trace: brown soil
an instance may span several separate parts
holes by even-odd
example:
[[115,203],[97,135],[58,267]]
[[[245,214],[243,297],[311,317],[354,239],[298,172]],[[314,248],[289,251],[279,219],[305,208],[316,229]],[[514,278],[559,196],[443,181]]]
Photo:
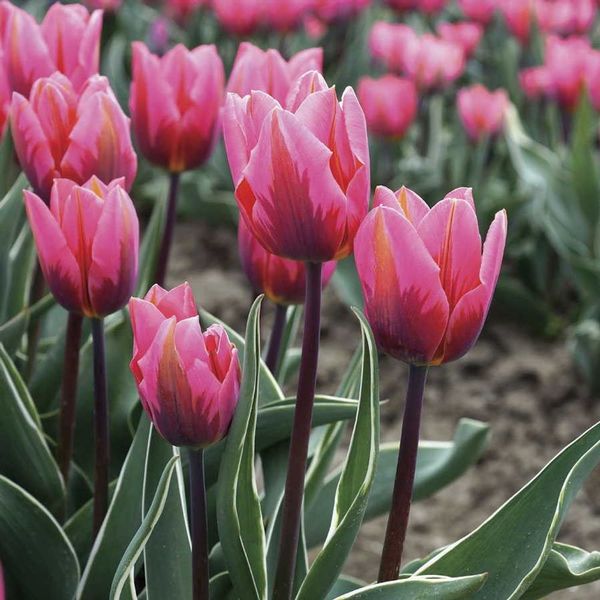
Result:
[[[457,540],[477,526],[523,485],[564,446],[600,419],[600,403],[589,395],[572,365],[563,340],[550,342],[533,339],[513,326],[491,320],[475,348],[462,361],[431,370],[427,390],[422,433],[425,439],[450,440],[459,417],[469,417],[490,423],[492,431],[491,443],[482,460],[461,479],[431,498],[413,506],[405,559],[422,557],[434,549]],[[187,279],[194,288],[198,301],[207,309],[241,331],[252,298],[246,279],[239,267],[235,233],[228,228],[194,224],[181,224],[177,229],[170,281],[173,285]],[[358,341],[358,325],[331,289],[326,292],[324,302],[322,348],[319,371],[319,391],[332,393]],[[591,551],[600,548],[600,498],[594,492],[600,484],[600,471],[596,471],[577,498],[558,538]],[[398,439],[406,373],[405,366],[386,357],[381,358],[381,397],[390,400],[383,407],[382,438],[388,441]],[[367,580],[375,579],[385,525],[384,518],[365,524],[345,572]],[[554,599],[597,600],[600,596],[600,583],[556,593]]]

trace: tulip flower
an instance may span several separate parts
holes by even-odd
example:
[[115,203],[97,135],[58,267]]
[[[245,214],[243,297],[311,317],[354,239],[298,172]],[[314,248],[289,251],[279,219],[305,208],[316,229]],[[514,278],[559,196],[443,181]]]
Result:
[[387,4],[393,8],[400,11],[411,10],[417,10],[427,14],[433,15],[441,11],[447,3],[447,0],[387,0]]
[[355,242],[355,257],[365,299],[366,313],[380,349],[398,359],[418,365],[437,365],[458,359],[468,351],[478,338],[489,308],[501,265],[506,236],[506,214],[502,211],[495,216],[482,251],[477,220],[471,190],[463,188],[451,192],[431,209],[418,195],[404,188],[395,193],[384,187],[377,187],[373,209],[361,226]]
[[358,88],[358,98],[364,111],[369,131],[377,135],[390,138],[399,138],[403,136],[414,121],[417,113],[418,103],[418,97],[415,84],[410,80],[391,75],[386,75],[378,79],[373,79],[369,77],[364,77],[360,80]]
[[166,13],[176,21],[181,24],[185,22],[189,18],[202,6],[206,5],[206,0],[166,0],[165,7]]
[[100,9],[109,12],[116,12],[120,8],[122,4],[122,0],[85,0],[85,4],[88,8],[93,9]]
[[351,252],[354,235],[367,210],[369,193],[369,155],[364,115],[353,90],[349,87],[338,104],[335,88],[329,88],[320,74],[314,71],[307,73],[299,79],[288,100],[287,109],[282,108],[275,99],[261,92],[254,92],[243,98],[229,93],[224,112],[224,134],[226,148],[242,218],[265,249],[272,253],[285,258],[319,263],[345,257]]
[[[273,302],[284,306],[303,303],[305,298],[305,267],[304,263],[279,257],[266,251],[248,229],[243,220],[240,220],[238,228],[238,243],[241,262],[243,269],[253,288],[258,293],[263,293]],[[334,272],[336,265],[335,261],[324,263],[322,273],[322,288],[326,287]]]
[[597,8],[594,3],[594,0],[535,0],[536,16],[541,30],[548,33],[552,33],[565,36],[570,35],[584,35],[590,30],[596,18]]
[[47,77],[58,71],[68,78],[78,93],[90,77],[98,73],[99,66],[100,38],[102,23],[102,11],[95,11],[90,15],[83,6],[76,4],[69,5],[53,4],[47,12],[40,26],[30,14],[4,0],[1,4],[0,13],[5,21],[2,38],[3,60],[10,89],[27,97],[35,81],[43,77]]
[[132,70],[133,76],[130,99],[133,129],[141,151],[150,161],[175,173],[195,168],[203,163],[210,155],[218,132],[219,112],[223,100],[224,77],[223,65],[214,46],[200,46],[190,52],[182,45],[177,45],[161,58],[152,54],[142,42],[134,42],[132,46],[133,52]]
[[483,25],[487,25],[492,19],[496,9],[497,4],[497,0],[458,0],[458,4],[461,10],[466,17]]
[[187,283],[168,291],[155,284],[143,299],[132,298],[129,305],[134,337],[133,357],[130,364],[144,409],[161,435],[174,446],[207,447],[221,440],[227,433],[238,401],[240,385],[240,369],[237,351],[221,326],[213,325],[202,333],[192,292]]
[[366,8],[370,5],[372,0],[316,0],[316,5],[315,10],[318,17],[328,23],[339,20],[344,20],[358,13]]
[[481,84],[477,84],[460,90],[457,96],[457,106],[460,119],[470,139],[477,141],[486,136],[494,135],[502,128],[505,114],[509,101],[507,93],[503,90],[490,91]]
[[403,73],[406,50],[409,45],[417,43],[419,37],[414,30],[407,25],[390,23],[382,21],[378,21],[372,27],[369,36],[369,50],[374,59],[382,63],[387,69],[397,73]]
[[288,32],[294,30],[301,24],[303,20],[314,8],[316,0],[285,0],[285,3],[280,0],[262,0],[263,10],[263,17],[266,25],[280,32]]
[[288,94],[293,83],[306,72],[312,70],[321,71],[323,62],[323,50],[319,48],[310,48],[298,53],[286,62],[277,50],[271,49],[264,51],[248,42],[242,42],[239,47],[227,86],[227,91],[243,96],[249,95],[252,90],[262,91],[273,97],[281,104],[285,104]]
[[137,276],[139,231],[138,219],[132,201],[123,187],[124,182],[122,178],[106,184],[93,176],[88,182],[81,186],[67,179],[57,179],[52,188],[50,207],[34,192],[24,191],[25,203],[43,273],[53,294],[61,305],[70,311],[96,318],[108,315],[122,308],[128,301],[134,289]]
[[521,70],[519,74],[519,82],[526,96],[532,99],[538,99],[546,95],[550,95],[552,88],[552,82],[551,75],[548,69],[542,65],[538,67],[531,67]]
[[522,43],[527,43],[530,33],[532,23],[535,17],[535,9],[534,0],[498,0],[498,7],[510,32]]
[[63,74],[55,73],[51,77],[39,79],[33,86],[29,100],[17,93],[13,94],[11,109],[11,131],[19,161],[36,193],[47,201],[54,179],[62,176],[82,185],[94,175],[105,182],[124,177],[124,188],[130,189],[137,171],[137,159],[131,143],[129,128],[129,120],[122,111],[106,79],[100,76],[90,78],[78,96],[69,80]]
[[260,1],[256,0],[239,0],[234,3],[229,0],[212,0],[211,7],[214,12],[216,18],[222,27],[229,32],[239,36],[246,36],[252,34],[262,22],[263,14],[263,7]]
[[461,22],[459,23],[440,23],[437,28],[437,32],[440,38],[448,42],[453,43],[461,47],[466,57],[470,57],[474,53],[478,46],[483,35],[483,28],[479,23]]

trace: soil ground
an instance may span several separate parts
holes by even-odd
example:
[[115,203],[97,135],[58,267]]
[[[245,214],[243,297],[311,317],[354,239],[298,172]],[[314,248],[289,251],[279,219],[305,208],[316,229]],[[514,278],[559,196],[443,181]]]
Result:
[[[600,419],[600,402],[589,395],[573,367],[563,340],[547,341],[534,339],[511,324],[491,319],[475,349],[458,362],[431,370],[427,387],[422,432],[423,439],[451,440],[457,421],[463,416],[489,422],[492,432],[490,446],[478,464],[459,480],[433,497],[413,506],[405,553],[406,560],[424,556],[433,550],[458,539],[475,528],[539,471],[559,450]],[[200,304],[241,331],[252,298],[246,279],[239,266],[235,232],[228,228],[195,223],[178,225],[169,279],[172,284],[189,281]],[[319,391],[332,393],[359,339],[356,321],[330,288],[324,298],[322,345],[319,373]],[[596,471],[579,494],[559,535],[559,540],[591,551],[600,548],[600,471]],[[382,440],[391,441],[399,438],[406,373],[406,366],[381,356],[381,398],[389,400],[382,409]],[[344,571],[365,580],[376,578],[386,519],[378,519],[364,525],[354,551]],[[553,600],[597,600],[600,596],[600,583],[553,594]],[[270,316],[267,311],[265,322],[267,333]]]

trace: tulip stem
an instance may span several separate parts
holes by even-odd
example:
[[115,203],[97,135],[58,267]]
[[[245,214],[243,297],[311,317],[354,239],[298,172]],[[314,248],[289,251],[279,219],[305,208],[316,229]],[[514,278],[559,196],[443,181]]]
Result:
[[65,485],[68,485],[69,472],[73,449],[73,437],[74,433],[80,345],[82,330],[83,316],[70,311],[68,318],[65,342],[60,411],[59,420],[59,434],[57,452],[57,459]]
[[95,441],[95,465],[93,519],[93,532],[95,537],[101,526],[108,509],[108,476],[110,447],[109,442],[109,422],[107,388],[105,350],[103,318],[91,318],[92,327],[94,372],[94,419]]
[[155,278],[156,282],[162,287],[164,286],[168,267],[168,263],[176,219],[178,193],[180,178],[180,173],[170,173],[170,180],[165,223],[162,240],[159,252]]
[[281,532],[278,561],[274,583],[273,600],[287,600],[291,598],[299,536],[304,485],[316,382],[319,346],[320,326],[321,293],[322,289],[321,276],[322,265],[318,263],[306,263],[306,289],[303,342],[297,396],[288,462],[288,468],[283,505]]
[[423,397],[428,367],[411,365],[409,372],[408,387],[406,397],[396,475],[391,508],[388,520],[378,579],[378,582],[392,581],[398,578],[408,523],[415,474]]
[[285,328],[287,311],[287,306],[280,304],[276,304],[276,307],[273,326],[271,332],[267,353],[265,359],[265,364],[275,376],[280,358],[281,344]]
[[191,519],[192,555],[193,600],[209,600],[209,572],[206,497],[204,466],[204,454],[203,449],[190,449],[189,458],[190,491],[191,497]]

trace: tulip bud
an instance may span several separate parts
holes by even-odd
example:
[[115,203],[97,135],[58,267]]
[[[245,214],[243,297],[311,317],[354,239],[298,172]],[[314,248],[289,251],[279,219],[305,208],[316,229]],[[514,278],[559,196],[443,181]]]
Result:
[[227,31],[239,36],[246,36],[252,34],[261,23],[263,15],[263,8],[260,0],[238,0],[234,3],[229,0],[212,0],[211,6],[220,25]]
[[326,22],[330,22],[348,19],[366,8],[371,4],[371,0],[316,0],[316,13],[320,19]]
[[252,90],[265,92],[274,98],[283,105],[294,82],[307,71],[314,70],[321,72],[323,61],[323,50],[319,48],[310,48],[298,53],[286,62],[277,50],[271,49],[264,51],[248,42],[242,42],[239,47],[227,86],[227,91],[243,96],[249,95]]
[[407,25],[400,23],[390,23],[383,21],[378,21],[372,26],[369,36],[369,46],[370,52],[374,59],[380,62],[388,69],[396,73],[400,73],[404,72],[404,60],[407,47],[412,44],[417,43],[418,37],[415,31]]
[[142,42],[133,42],[133,77],[130,100],[133,129],[141,151],[150,161],[175,173],[195,168],[208,159],[213,149],[219,129],[219,114],[223,99],[224,77],[223,65],[214,46],[200,46],[190,51],[182,45],[178,45],[161,58],[152,54]]
[[470,139],[475,141],[479,140],[485,136],[494,135],[502,128],[505,114],[509,102],[507,93],[503,90],[492,92],[479,83],[467,88],[461,89],[457,96],[457,106],[460,119]]
[[440,23],[437,28],[437,32],[441,39],[461,47],[466,57],[470,57],[474,53],[478,46],[483,35],[483,28],[479,23],[461,22],[459,23]]
[[137,159],[132,147],[129,130],[129,120],[122,111],[105,77],[95,76],[89,79],[78,97],[69,80],[58,72],[49,77],[40,79],[33,86],[29,100],[17,93],[13,94],[11,110],[11,131],[19,161],[36,193],[47,201],[54,178],[69,178],[80,185],[94,176],[105,182],[124,177],[124,188],[130,189],[137,171]]
[[463,188],[453,191],[431,209],[418,195],[404,188],[395,193],[384,187],[377,187],[373,209],[360,227],[355,243],[355,258],[365,300],[365,310],[379,348],[395,358],[417,365],[436,365],[458,359],[466,353],[477,340],[487,315],[500,270],[505,245],[507,224],[505,211],[498,212],[488,232],[483,251],[471,190]]
[[271,27],[280,32],[288,32],[293,30],[299,26],[302,22],[304,17],[312,11],[315,5],[315,0],[285,0],[285,3],[280,0],[262,0],[264,8],[264,19],[267,26]]
[[166,0],[165,7],[166,13],[176,21],[181,24],[185,23],[186,19],[190,18],[200,7],[206,4],[206,0]]
[[487,25],[491,20],[496,9],[497,0],[458,0],[458,5],[466,17],[483,25]]
[[139,236],[139,223],[132,201],[123,187],[123,179],[118,179],[106,185],[94,176],[81,187],[71,180],[57,179],[53,185],[49,207],[35,193],[24,191],[26,209],[36,246],[41,267],[49,287],[59,303],[69,311],[79,313],[89,317],[103,317],[120,309],[126,304],[134,290],[137,277]]
[[335,88],[329,88],[321,75],[314,71],[303,74],[289,95],[286,110],[273,98],[261,92],[254,92],[243,98],[229,93],[224,112],[224,134],[226,149],[235,186],[235,195],[243,218],[251,231],[266,250],[281,257],[304,261],[321,262],[342,258],[351,253],[355,234],[368,209],[370,180],[368,144],[364,114],[353,90],[347,87],[341,102],[337,101]]
[[90,76],[99,73],[100,39],[102,24],[102,11],[97,10],[90,15],[84,7],[78,4],[66,5],[55,3],[48,10],[40,26],[28,12],[14,6],[5,0],[1,4],[0,12],[6,20],[3,30],[3,61],[10,89],[27,97],[35,81],[43,77],[47,77],[58,71],[68,78],[77,92],[81,89]]
[[360,80],[358,90],[358,97],[364,111],[369,130],[375,134],[391,138],[399,138],[403,136],[411,125],[416,117],[418,105],[418,97],[415,84],[410,80],[391,75],[386,75],[378,79],[373,79],[369,77],[364,77]]
[[[270,253],[264,249],[248,229],[241,218],[238,227],[238,246],[243,269],[255,292],[265,294],[273,303],[285,305],[303,304],[305,297],[305,263],[282,258]],[[335,270],[336,262],[332,261],[323,264],[322,275],[322,289],[327,286]]]
[[217,442],[227,435],[239,397],[241,374],[237,351],[221,326],[215,324],[202,333],[192,292],[186,282],[168,292],[156,284],[143,299],[132,298],[129,305],[134,338],[133,356],[130,365],[143,406],[159,433],[172,445],[204,448]]
[[526,43],[529,38],[531,27],[535,14],[534,0],[500,0],[498,6],[506,24],[511,33],[522,43]]

